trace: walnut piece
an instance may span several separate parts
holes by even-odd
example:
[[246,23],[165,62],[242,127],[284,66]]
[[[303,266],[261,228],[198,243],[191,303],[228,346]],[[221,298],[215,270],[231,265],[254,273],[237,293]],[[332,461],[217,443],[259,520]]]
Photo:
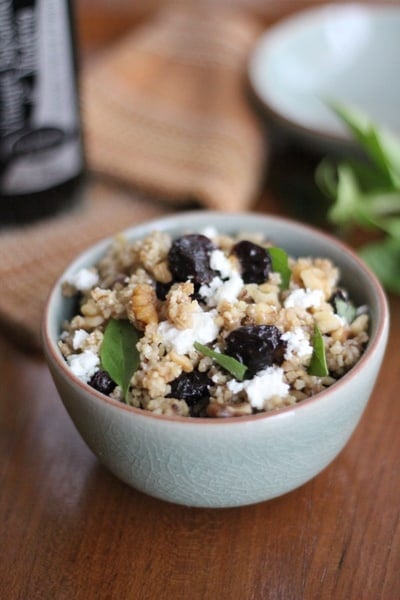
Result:
[[191,297],[194,291],[194,286],[192,282],[187,281],[187,282],[175,284],[169,292],[166,299],[167,318],[177,329],[184,329],[192,327],[193,323],[193,312],[197,311],[199,307],[198,302]]
[[145,329],[146,325],[151,324],[158,323],[157,300],[156,293],[152,286],[148,284],[138,284],[134,289],[129,304],[128,315],[135,323],[139,329]]

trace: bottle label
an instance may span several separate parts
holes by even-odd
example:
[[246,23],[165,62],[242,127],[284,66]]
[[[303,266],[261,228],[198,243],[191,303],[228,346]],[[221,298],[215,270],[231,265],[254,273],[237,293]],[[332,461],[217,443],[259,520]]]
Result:
[[26,0],[20,1],[0,0],[0,151],[1,165],[0,184],[1,192],[8,195],[38,192],[62,183],[79,174],[83,165],[80,135],[80,127],[69,15],[66,0]]

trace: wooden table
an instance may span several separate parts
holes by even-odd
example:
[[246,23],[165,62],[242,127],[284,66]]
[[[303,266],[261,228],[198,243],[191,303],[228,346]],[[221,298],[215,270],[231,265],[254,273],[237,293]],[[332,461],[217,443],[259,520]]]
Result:
[[[304,599],[395,600],[400,598],[400,525],[399,514],[400,439],[399,364],[400,298],[390,298],[392,324],[388,350],[376,388],[360,424],[345,450],[322,474],[301,488],[283,497],[253,506],[219,510],[202,510],[171,505],[146,496],[124,485],[103,468],[80,439],[62,405],[43,359],[25,353],[0,336],[0,598],[6,600],[132,599],[137,600],[300,600]],[[260,202],[258,210],[272,210],[273,196],[267,195]]]
[[399,509],[400,442],[399,363],[400,300],[391,299],[392,327],[388,351],[378,383],[360,424],[348,445],[338,458],[317,478],[286,496],[258,505],[232,509],[204,510],[175,506],[146,496],[126,486],[102,468],[76,432],[60,401],[43,360],[21,353],[5,339],[0,337],[0,532],[1,546],[0,575],[0,598],[7,600],[167,599],[286,600],[314,599],[395,600],[400,597],[400,538]]

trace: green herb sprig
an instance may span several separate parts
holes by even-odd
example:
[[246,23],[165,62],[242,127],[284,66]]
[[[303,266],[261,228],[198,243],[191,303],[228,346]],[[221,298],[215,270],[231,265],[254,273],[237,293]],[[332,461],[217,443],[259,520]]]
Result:
[[343,300],[338,298],[334,300],[334,305],[336,313],[338,316],[345,319],[348,324],[352,323],[356,316],[357,310],[353,303],[349,301]]
[[109,375],[114,382],[121,387],[125,401],[127,401],[130,381],[132,376],[139,366],[140,358],[136,345],[139,339],[140,334],[129,321],[123,320],[111,319],[106,326],[102,343],[100,350],[100,358],[102,367]]
[[308,368],[308,374],[322,377],[327,376],[329,372],[326,359],[326,355],[324,342],[323,337],[319,328],[317,325],[315,325],[312,340],[313,352],[310,364]]
[[231,356],[218,352],[213,350],[207,346],[203,345],[198,342],[194,342],[194,346],[197,351],[212,359],[220,366],[230,373],[233,377],[239,381],[242,381],[247,370],[247,367]]
[[388,291],[400,294],[400,141],[384,129],[379,127],[362,112],[331,102],[331,107],[347,127],[361,149],[367,157],[368,163],[362,161],[348,160],[337,165],[325,158],[319,165],[315,173],[318,186],[333,202],[328,214],[329,220],[344,231],[353,226],[378,233],[379,239],[366,244],[357,249],[360,255],[376,274]]
[[288,257],[287,253],[281,248],[277,247],[269,247],[268,252],[271,258],[272,264],[272,268],[274,272],[278,272],[281,276],[281,282],[280,286],[282,290],[286,290],[289,286],[291,275],[291,270],[289,266]]

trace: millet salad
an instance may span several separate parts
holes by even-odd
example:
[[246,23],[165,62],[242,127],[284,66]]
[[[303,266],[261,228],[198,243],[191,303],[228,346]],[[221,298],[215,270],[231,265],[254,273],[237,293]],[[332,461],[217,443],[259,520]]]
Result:
[[63,283],[63,294],[78,298],[79,308],[70,321],[64,323],[58,345],[73,374],[97,390],[119,401],[158,414],[188,417],[240,417],[292,405],[329,387],[356,364],[368,341],[369,314],[365,306],[357,307],[340,284],[340,271],[329,259],[322,257],[292,257],[261,235],[253,234],[224,235],[211,228],[199,233],[188,233],[172,240],[168,233],[156,231],[139,241],[130,242],[122,235],[117,236],[102,258],[93,268],[82,269]]

